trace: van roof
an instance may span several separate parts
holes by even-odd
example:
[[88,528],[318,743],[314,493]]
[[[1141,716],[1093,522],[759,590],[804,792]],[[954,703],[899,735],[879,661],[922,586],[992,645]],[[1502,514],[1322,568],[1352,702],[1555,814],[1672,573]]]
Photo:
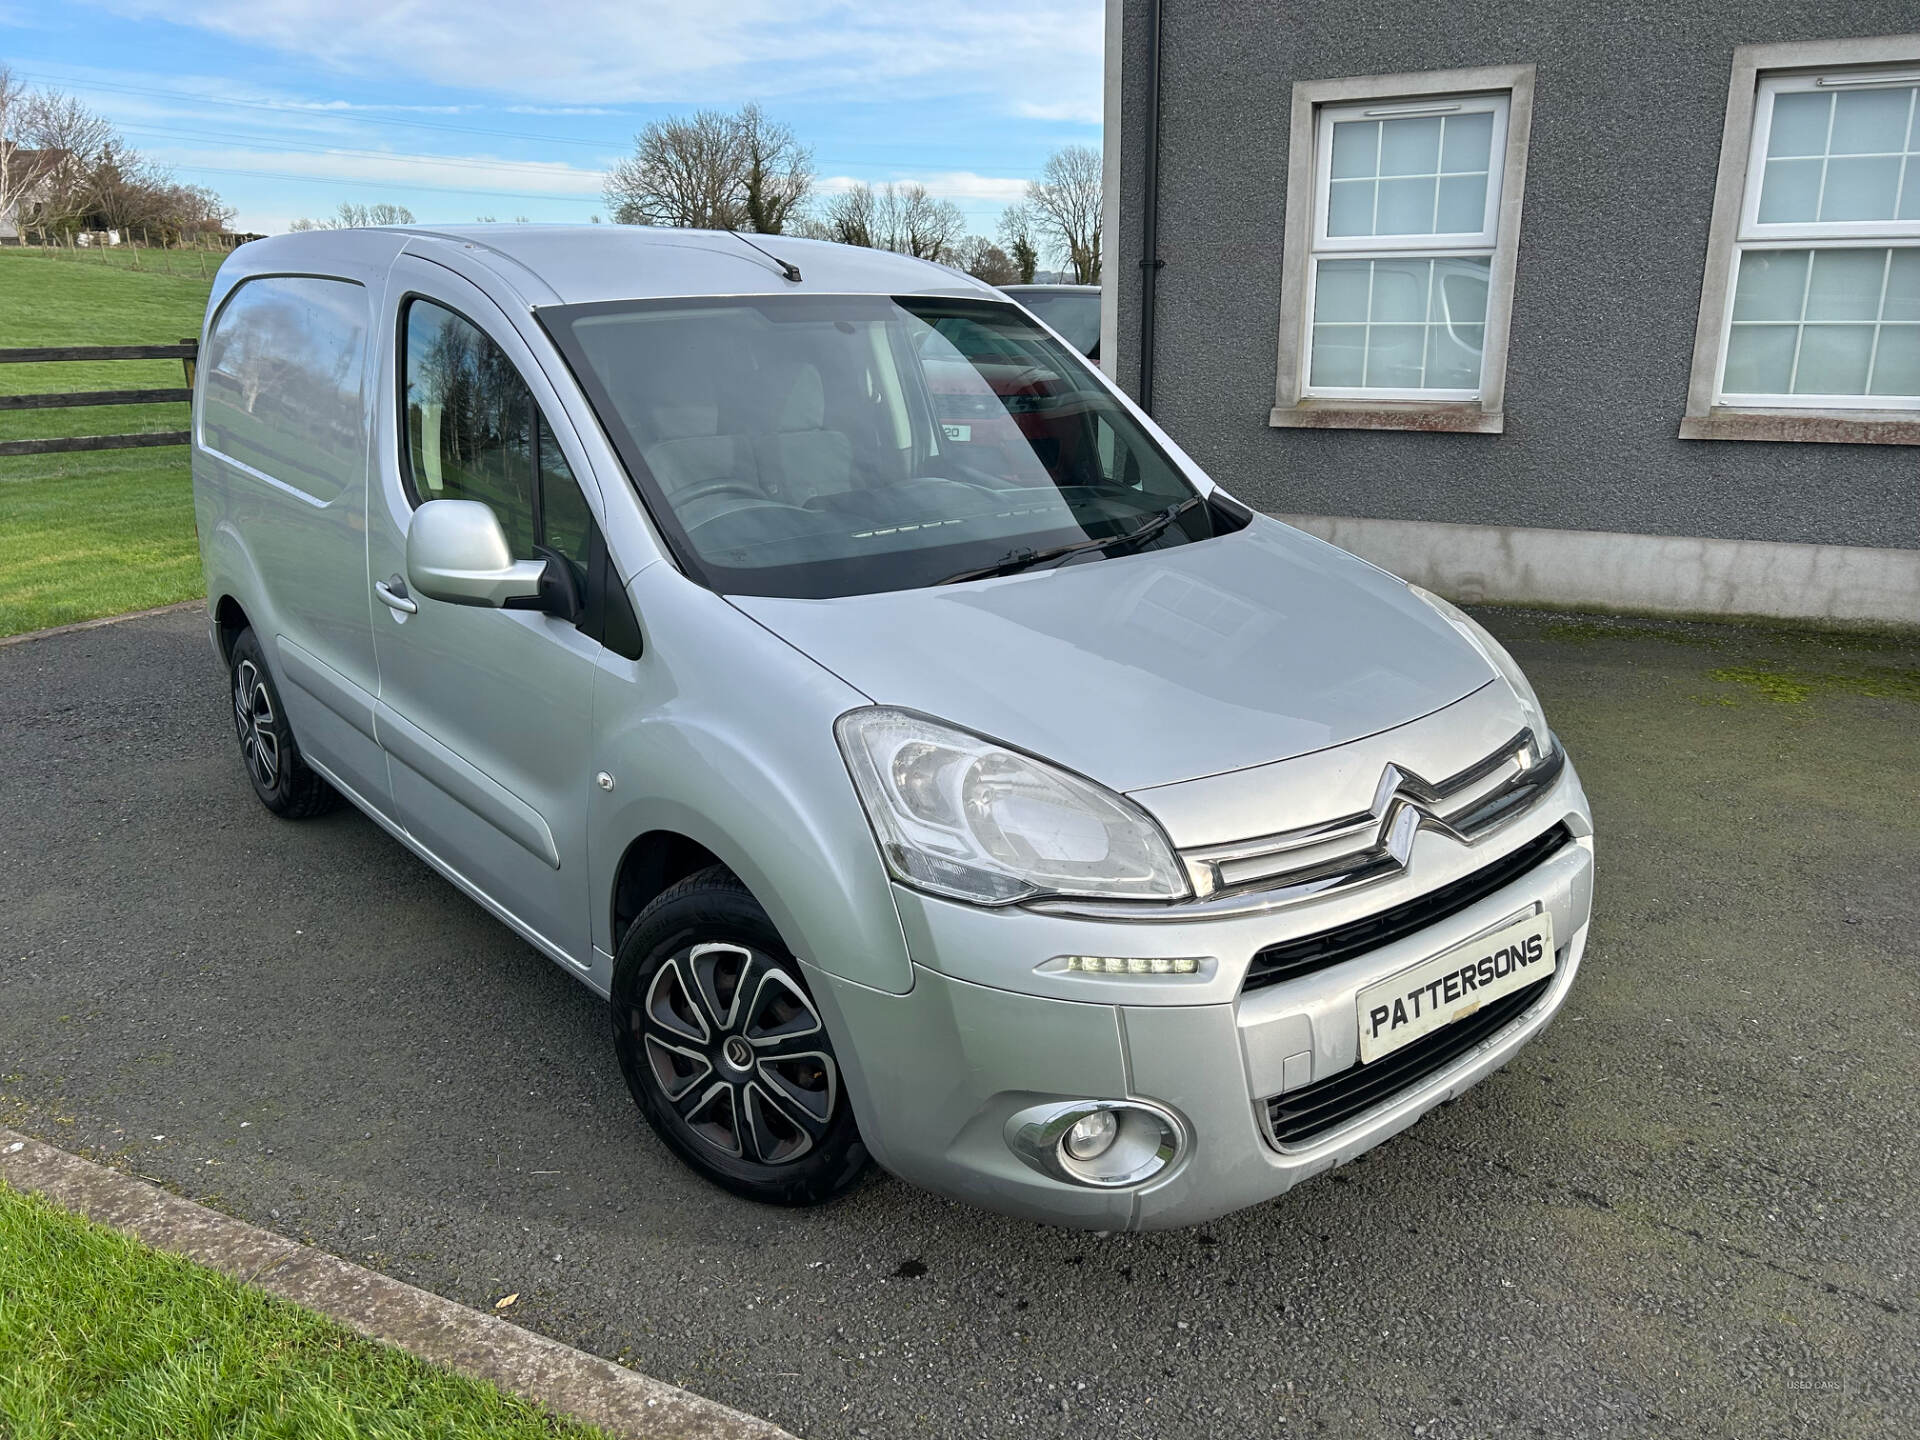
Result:
[[[324,269],[329,252],[363,264],[377,237],[390,237],[394,256],[404,250],[459,264],[460,259],[491,269],[532,304],[577,303],[619,299],[769,293],[944,293],[998,297],[992,288],[948,267],[890,252],[793,237],[620,225],[476,224],[301,232],[254,241],[233,252],[237,268],[248,274],[295,267]],[[798,266],[803,278],[797,283],[784,278],[778,260]]]

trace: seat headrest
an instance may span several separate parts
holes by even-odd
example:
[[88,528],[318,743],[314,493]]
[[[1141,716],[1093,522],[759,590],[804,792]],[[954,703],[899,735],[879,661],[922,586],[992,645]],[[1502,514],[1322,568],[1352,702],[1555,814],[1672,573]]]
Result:
[[774,413],[774,429],[777,433],[821,429],[824,423],[824,386],[818,369],[810,363],[801,362],[793,365],[787,388]]

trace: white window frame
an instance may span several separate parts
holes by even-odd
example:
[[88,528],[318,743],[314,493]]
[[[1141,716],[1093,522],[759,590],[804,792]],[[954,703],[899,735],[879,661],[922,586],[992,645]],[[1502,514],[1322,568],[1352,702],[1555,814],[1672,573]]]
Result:
[[1920,35],[1745,47],[1735,50],[1686,413],[1678,433],[1682,439],[1736,439],[1920,444],[1920,397],[1724,392],[1723,383],[1733,325],[1733,303],[1742,255],[1749,251],[1790,250],[1885,249],[1902,241],[1920,245],[1920,221],[1759,222],[1758,210],[1776,96],[1783,94],[1858,88],[1920,76]]
[[[1276,395],[1269,423],[1277,427],[1387,428],[1498,433],[1504,428],[1504,381],[1534,76],[1532,65],[1299,82],[1294,86]],[[1488,304],[1483,335],[1481,383],[1477,389],[1414,389],[1320,386],[1310,384],[1313,305],[1319,260],[1465,257],[1489,258]],[[1390,118],[1477,112],[1495,114],[1484,223],[1477,232],[1407,236],[1328,236],[1333,125],[1343,117]]]

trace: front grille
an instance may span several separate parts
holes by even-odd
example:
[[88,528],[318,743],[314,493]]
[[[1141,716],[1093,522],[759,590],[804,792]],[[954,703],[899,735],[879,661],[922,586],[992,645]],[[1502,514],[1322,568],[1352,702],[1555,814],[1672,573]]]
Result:
[[1481,869],[1436,890],[1333,929],[1266,947],[1253,957],[1243,988],[1249,990],[1286,981],[1336,964],[1385,945],[1452,916],[1519,879],[1547,861],[1573,839],[1565,825],[1558,825]]
[[1274,1140],[1282,1146],[1301,1145],[1344,1124],[1349,1119],[1388,1100],[1440,1070],[1526,1012],[1544,993],[1554,978],[1550,975],[1495,1001],[1465,1019],[1450,1024],[1379,1059],[1267,1101],[1269,1127]]

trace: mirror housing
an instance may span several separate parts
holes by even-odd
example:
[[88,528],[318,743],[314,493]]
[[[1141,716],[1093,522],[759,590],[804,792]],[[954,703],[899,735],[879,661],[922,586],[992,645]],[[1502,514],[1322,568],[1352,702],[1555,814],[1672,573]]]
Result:
[[478,501],[443,499],[424,502],[414,511],[405,544],[408,584],[422,595],[447,603],[481,607],[547,608],[542,597],[550,563],[545,560],[515,560],[493,509]]

